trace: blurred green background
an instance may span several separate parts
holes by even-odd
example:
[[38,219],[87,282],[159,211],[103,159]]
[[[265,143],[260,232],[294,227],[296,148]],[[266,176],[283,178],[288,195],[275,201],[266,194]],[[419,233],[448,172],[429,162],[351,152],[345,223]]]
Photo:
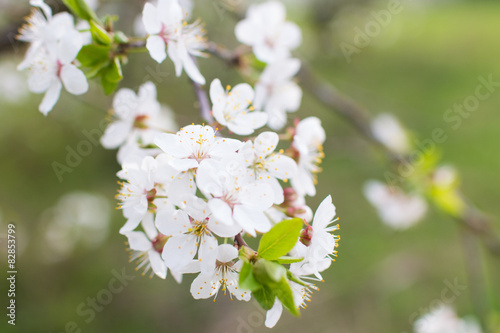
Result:
[[[142,277],[128,261],[124,237],[117,233],[125,221],[113,200],[117,187],[115,174],[119,169],[114,152],[92,144],[90,153],[59,182],[51,166],[54,161],[65,163],[68,151],[88,140],[83,131],[97,130],[111,105],[112,97],[106,97],[94,83],[89,93],[76,98],[64,93],[53,111],[46,118],[37,111],[41,96],[22,92],[27,88],[22,78],[16,86],[15,65],[21,61],[25,50],[17,45],[1,52],[0,133],[0,215],[3,252],[8,222],[16,224],[18,237],[17,326],[20,332],[64,332],[74,324],[84,332],[266,332],[263,313],[254,302],[232,302],[220,293],[215,303],[210,300],[194,301],[189,293],[190,276],[179,286],[169,275],[166,280]],[[403,10],[348,63],[339,47],[342,41],[351,43],[355,29],[374,19],[369,12],[387,8],[387,2],[289,1],[289,18],[303,27],[304,43],[296,53],[307,60],[317,73],[375,113],[392,112],[420,138],[428,138],[436,126],[445,129],[449,137],[441,147],[444,160],[455,166],[461,174],[464,191],[477,207],[493,217],[498,231],[500,170],[500,90],[493,93],[456,131],[443,121],[443,112],[475,92],[479,77],[491,75],[500,82],[500,1],[402,1]],[[285,313],[272,332],[336,332],[363,333],[412,332],[412,320],[425,313],[441,298],[447,281],[468,286],[451,304],[461,316],[475,313],[471,291],[479,289],[487,292],[486,310],[500,309],[500,264],[476,244],[479,255],[475,261],[478,280],[468,281],[461,233],[455,221],[432,209],[425,219],[407,231],[396,232],[383,225],[361,193],[362,184],[369,178],[382,179],[388,164],[342,119],[305,93],[299,117],[314,115],[321,118],[328,137],[325,147],[324,172],[319,175],[318,195],[308,201],[314,210],[325,196],[331,193],[341,219],[339,258],[324,275],[324,281],[298,320]],[[185,76],[175,79],[171,62],[166,60],[159,68],[147,55],[131,55],[121,87],[135,88],[149,78],[157,83],[160,101],[175,110],[179,126],[198,119],[192,89]],[[110,217],[109,227],[96,225],[89,227],[101,241],[92,242],[93,236],[82,238],[84,227],[68,232],[68,237],[46,236],[58,210],[46,210],[59,204],[59,212],[69,205],[59,200],[65,195],[77,191],[91,193],[105,201],[101,215],[89,219],[106,221]],[[232,33],[236,19],[215,1],[196,1],[195,17],[202,17],[211,39],[231,47],[237,45]],[[113,270],[135,277],[86,323],[89,316],[77,314],[77,309],[90,298],[95,298],[114,276]],[[98,14],[120,13],[119,27],[131,34],[133,20],[143,5],[134,1],[103,2]],[[238,75],[214,58],[199,61],[208,83],[215,77],[233,85],[241,81]],[[29,11],[27,3],[2,1],[1,30],[19,22]],[[48,250],[48,243],[61,243],[67,253],[58,257]],[[2,283],[1,304],[6,307],[6,284]],[[72,214],[61,218],[72,223]],[[18,91],[21,99],[12,98]]]

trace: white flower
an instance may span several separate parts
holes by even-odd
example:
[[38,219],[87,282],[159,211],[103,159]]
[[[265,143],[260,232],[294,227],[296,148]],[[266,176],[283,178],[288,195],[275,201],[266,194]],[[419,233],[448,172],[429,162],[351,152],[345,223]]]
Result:
[[163,248],[162,256],[167,266],[172,269],[181,269],[190,263],[198,250],[198,261],[200,262],[201,272],[207,274],[215,269],[218,241],[213,234],[223,237],[233,237],[242,230],[238,226],[228,227],[220,223],[213,218],[205,201],[199,198],[193,196],[186,200],[185,209],[174,211],[165,210],[159,211],[156,218],[156,224],[160,232],[170,237]]
[[136,269],[144,269],[143,275],[147,274],[152,269],[151,276],[155,274],[165,280],[167,273],[167,268],[161,256],[161,251],[162,247],[157,248],[156,244],[159,243],[162,245],[166,236],[161,235],[151,241],[143,232],[135,231],[130,231],[123,234],[128,238],[129,245],[132,253],[129,261],[138,261],[139,265]]
[[[340,237],[332,234],[332,232],[339,229],[339,225],[328,226],[339,219],[333,219],[336,213],[335,205],[333,205],[331,196],[327,196],[321,203],[315,213],[312,224],[301,233],[301,239],[291,252],[293,256],[305,258],[304,260],[298,263],[291,264],[291,268],[299,275],[309,275],[314,274],[320,281],[322,278],[320,272],[326,270],[330,265],[332,260],[330,256],[336,256],[336,249]],[[309,243],[307,246],[303,243]]]
[[393,186],[388,186],[380,182],[372,180],[365,184],[363,190],[364,194],[367,199],[376,209],[381,220],[387,225],[395,229],[407,229],[423,218],[427,211],[427,203],[421,196],[404,193],[400,188]]
[[475,321],[458,318],[453,309],[444,305],[437,308],[431,312],[421,317],[415,322],[414,327],[415,333],[481,333],[481,329]]
[[202,299],[217,296],[219,290],[222,286],[225,295],[227,290],[229,293],[232,300],[232,296],[234,296],[239,300],[247,301],[251,298],[250,291],[241,290],[238,283],[239,277],[239,271],[242,265],[241,261],[234,261],[238,256],[238,250],[231,245],[226,244],[218,246],[217,253],[216,264],[213,270],[206,274],[202,273],[195,278],[190,289],[192,296],[196,299]]
[[378,115],[372,122],[371,125],[371,129],[374,137],[381,143],[389,149],[395,153],[404,154],[409,152],[411,148],[408,136],[406,132],[401,125],[397,119],[391,114],[386,113]]
[[323,149],[323,144],[326,138],[325,132],[321,125],[321,121],[316,117],[308,117],[299,122],[296,128],[296,133],[292,145],[298,157],[298,168],[297,175],[293,177],[292,182],[293,187],[300,196],[306,195],[313,196],[316,194],[315,184],[317,183],[316,174],[322,170],[319,166],[324,156]]
[[248,167],[251,171],[250,177],[254,177],[257,182],[264,182],[270,185],[273,190],[275,204],[281,204],[284,200],[283,189],[277,179],[286,181],[297,173],[297,166],[294,160],[289,157],[282,154],[282,149],[279,153],[275,153],[279,140],[279,136],[274,132],[263,132],[257,136],[253,143],[251,141],[247,141],[244,146],[240,149],[239,153],[242,154]]
[[[164,61],[168,55],[174,63],[177,77],[181,75],[183,68],[191,79],[200,84],[204,84],[205,80],[199,71],[192,56],[199,56],[203,54],[201,52],[206,46],[204,31],[199,23],[189,24],[184,24],[183,17],[183,11],[177,0],[159,0],[157,6],[150,3],[146,3],[143,11],[143,21],[146,31],[149,35],[146,46],[152,58],[159,63]],[[168,47],[167,53],[164,49]]]
[[27,83],[31,92],[46,93],[38,109],[45,115],[52,110],[58,99],[63,85],[68,92],[75,95],[81,95],[89,89],[85,74],[72,63],[83,45],[82,36],[74,27],[73,19],[67,12],[65,15],[59,14],[53,17],[50,8],[42,1],[31,0],[31,4],[42,8],[43,12],[35,9],[28,19],[28,24],[21,29],[19,39],[28,42],[32,43],[26,55],[25,59],[17,68],[21,70],[29,67],[30,75]]
[[133,142],[141,144],[145,146],[153,143],[155,136],[165,131],[169,131],[177,127],[172,118],[172,112],[167,108],[163,108],[157,100],[157,93],[155,85],[151,82],[145,82],[139,89],[138,95],[131,90],[126,88],[120,89],[116,94],[113,100],[113,111],[114,121],[110,123],[101,139],[102,145],[108,149],[114,149],[124,144]]
[[232,139],[216,137],[212,126],[190,125],[183,128],[175,134],[162,133],[155,138],[154,143],[167,154],[173,157],[172,166],[180,171],[184,171],[198,167],[200,162],[204,160],[213,158],[220,159],[227,155],[235,152],[241,147],[242,142]]
[[142,160],[141,164],[130,164],[124,165],[122,170],[117,173],[117,176],[127,181],[119,183],[122,187],[116,197],[122,202],[120,207],[123,211],[123,215],[128,219],[127,223],[120,229],[120,233],[124,233],[135,229],[146,215],[149,209],[154,208],[154,201],[158,193],[161,188],[155,188],[155,182],[158,169],[164,173],[174,173],[174,170],[160,164],[152,156],[147,156]]
[[263,212],[272,206],[274,199],[273,190],[269,184],[261,182],[256,182],[250,175],[244,164],[238,160],[238,156],[233,156],[224,161],[204,160],[197,169],[197,183],[198,187],[206,197],[210,198],[208,204],[213,215],[217,220],[229,226],[238,225],[251,235],[256,237],[256,231],[263,233],[269,231],[271,225],[269,220]]
[[256,112],[251,104],[254,98],[254,92],[250,85],[246,84],[239,84],[232,89],[228,86],[225,92],[219,79],[215,79],[211,84],[210,89],[210,95],[213,106],[213,115],[217,122],[224,126],[227,126],[229,130],[239,135],[247,135],[251,134],[257,129],[265,125],[268,117],[264,112]]
[[22,70],[28,68],[33,62],[35,57],[42,47],[53,49],[59,40],[67,33],[75,30],[73,17],[68,12],[62,12],[52,16],[52,9],[42,0],[30,0],[30,5],[41,9],[33,9],[31,14],[27,19],[27,24],[23,25],[20,30],[20,34],[17,38],[21,41],[31,43],[24,59],[22,63],[17,66],[18,70]]
[[296,112],[300,106],[302,95],[302,91],[298,85],[292,79],[298,72],[300,68],[300,61],[297,59],[285,59],[268,65],[260,77],[255,87],[255,99],[254,103],[256,108],[263,110],[268,114],[268,126],[276,131],[284,127],[287,121],[287,112]]
[[264,62],[269,63],[281,60],[290,56],[290,50],[297,48],[300,44],[302,38],[300,28],[294,23],[286,21],[286,9],[284,5],[277,1],[269,1],[262,4],[253,5],[248,9],[247,18],[239,22],[235,28],[235,33],[238,40],[243,43],[253,47],[253,51],[258,59]]

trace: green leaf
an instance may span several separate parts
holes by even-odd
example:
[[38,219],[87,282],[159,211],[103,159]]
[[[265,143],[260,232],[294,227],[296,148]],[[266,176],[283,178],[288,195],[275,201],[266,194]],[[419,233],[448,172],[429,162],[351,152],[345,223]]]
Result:
[[278,282],[284,277],[286,276],[286,269],[280,264],[262,259],[259,259],[253,266],[252,272],[258,282],[264,285],[266,285]]
[[102,75],[101,78],[101,83],[103,87],[104,91],[106,95],[110,95],[116,88],[118,84],[118,82],[113,82],[106,80],[105,75]]
[[298,240],[303,223],[302,219],[296,218],[295,219],[285,220],[277,224],[268,232],[262,236],[258,249],[259,257],[270,260],[276,260],[285,255],[292,249]]
[[108,45],[112,43],[112,39],[108,32],[101,26],[94,21],[95,20],[91,20],[89,21],[90,25],[90,30],[93,40],[99,44],[106,45]]
[[273,261],[280,264],[290,264],[300,262],[305,258],[300,258],[287,256],[283,256],[275,260],[273,260]]
[[253,292],[258,290],[262,288],[262,286],[255,278],[252,272],[253,268],[253,265],[249,262],[244,262],[244,263],[240,271],[239,280],[239,288],[249,290]]
[[295,305],[293,294],[289,282],[286,277],[283,277],[280,282],[273,286],[273,291],[276,296],[281,302],[286,309],[295,316],[300,316],[299,309]]
[[74,14],[83,19],[88,21],[92,19],[93,20],[99,22],[100,22],[96,14],[87,4],[84,0],[63,0],[63,2]]
[[104,75],[106,80],[117,83],[123,79],[123,76],[120,61],[118,58],[114,58],[113,60],[108,67],[104,69],[103,75]]
[[94,67],[101,64],[105,63],[109,63],[109,58],[110,46],[105,46],[92,44],[90,45],[86,45],[82,47],[77,56],[77,60],[85,67]]
[[264,287],[254,292],[252,292],[252,296],[253,296],[265,311],[269,310],[273,307],[275,300],[276,297],[272,289],[265,286]]

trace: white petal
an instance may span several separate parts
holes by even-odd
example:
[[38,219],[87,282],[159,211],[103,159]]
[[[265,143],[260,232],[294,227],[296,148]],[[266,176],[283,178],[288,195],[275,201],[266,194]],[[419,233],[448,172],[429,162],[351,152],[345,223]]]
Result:
[[210,156],[221,157],[237,151],[243,144],[244,143],[240,141],[235,139],[223,138],[217,138],[215,142],[211,146],[209,152]]
[[202,239],[199,249],[198,257],[200,264],[201,272],[205,274],[209,274],[215,270],[215,267],[217,255],[218,243],[216,238],[212,236],[205,235]]
[[316,211],[313,221],[313,228],[319,228],[323,229],[329,224],[330,224],[334,217],[336,213],[336,209],[332,202],[331,194],[323,200]]
[[174,270],[180,270],[191,262],[195,255],[197,250],[196,243],[196,238],[191,235],[178,235],[168,239],[163,249],[162,257],[165,261],[165,264],[170,268]]
[[131,124],[127,122],[121,121],[117,121],[110,124],[106,129],[104,134],[101,138],[100,141],[104,148],[109,149],[114,149],[118,147],[124,143],[132,129]]
[[255,237],[256,235],[256,231],[264,233],[270,230],[271,226],[269,220],[264,213],[248,206],[241,205],[237,205],[234,207],[233,214],[234,218],[239,225],[248,233]]
[[277,133],[268,131],[262,133],[258,135],[254,141],[254,148],[257,155],[262,154],[262,156],[266,156],[272,153],[276,148],[279,142],[279,137]]
[[64,65],[61,70],[61,79],[64,85],[65,89],[69,92],[74,95],[80,95],[88,91],[88,83],[84,73],[79,69],[75,66],[71,64],[67,65]]
[[215,275],[209,275],[199,274],[193,281],[191,285],[190,289],[192,296],[196,299],[204,299],[208,298],[212,296],[217,292],[220,287],[219,279]]
[[212,104],[216,104],[221,103],[221,104],[225,103],[225,97],[226,97],[224,88],[223,88],[220,80],[218,79],[214,79],[211,84],[210,87],[210,96],[212,103]]
[[203,85],[206,83],[205,79],[201,73],[200,72],[195,62],[192,57],[187,51],[183,43],[179,45],[180,49],[179,51],[183,66],[183,67],[187,74],[193,81],[198,83],[199,84]]
[[181,75],[182,71],[182,59],[179,48],[178,43],[171,41],[168,44],[168,50],[167,48],[168,55],[174,64],[176,75],[178,77]]
[[155,222],[158,229],[161,233],[167,236],[174,236],[181,235],[187,232],[191,226],[189,218],[185,212],[181,210],[173,211],[166,209],[162,209],[157,212],[156,218]]
[[239,84],[234,87],[231,91],[231,97],[237,101],[235,102],[241,102],[241,104],[245,106],[253,102],[254,96],[254,92],[252,88],[249,84],[243,83],[244,84]]
[[213,217],[211,217],[208,223],[208,228],[215,234],[220,237],[233,237],[239,233],[241,232],[242,228],[237,224],[229,225],[222,223],[218,221]]
[[295,161],[291,158],[287,156],[279,154],[273,156],[266,159],[266,164],[268,168],[269,173],[275,177],[281,179],[291,179],[297,172],[297,165]]
[[151,3],[147,2],[144,7],[142,15],[142,21],[148,34],[156,34],[160,32],[161,30],[162,24],[159,18],[160,13],[159,13],[157,8],[153,5]]
[[227,203],[220,199],[213,199],[209,200],[208,205],[212,213],[215,218],[216,219],[222,223],[229,226],[234,225],[234,221],[232,215],[232,211],[230,207]]
[[161,149],[166,153],[174,157],[179,158],[187,158],[191,152],[184,148],[178,141],[176,135],[167,133],[162,133],[155,138],[154,143]]
[[266,315],[265,326],[269,328],[273,328],[276,324],[280,318],[282,313],[283,309],[282,303],[276,298],[273,307],[269,310],[268,310]]
[[154,35],[153,36],[149,36],[146,43],[146,47],[148,50],[152,58],[159,63],[161,63],[166,59],[167,55],[165,49],[166,46],[164,41],[161,37]]
[[63,65],[70,64],[77,56],[79,52],[83,45],[82,37],[78,31],[74,30],[73,31],[69,31],[65,33],[61,38],[57,45],[57,56],[59,60]]
[[134,230],[135,229],[136,229],[139,224],[140,224],[141,220],[140,218],[129,218],[125,224],[119,231],[120,234],[124,234]]
[[288,49],[292,50],[296,48],[301,44],[302,40],[302,34],[300,29],[295,23],[291,22],[285,22],[282,28],[279,43]]
[[158,252],[154,250],[149,250],[148,253],[149,258],[153,272],[158,276],[163,279],[165,279],[167,275],[167,269],[163,260]]
[[45,94],[45,95],[39,107],[39,111],[46,115],[51,111],[59,98],[62,87],[62,85],[60,81],[59,80],[55,80],[49,88]]
[[157,237],[158,233],[158,231],[155,225],[154,217],[154,213],[148,213],[141,222],[141,225],[149,239],[153,239]]
[[217,259],[221,262],[224,263],[230,262],[238,256],[238,250],[233,246],[229,244],[223,244],[218,247]]
[[123,234],[128,238],[128,242],[130,247],[132,250],[143,251],[147,251],[151,249],[152,248],[152,244],[151,242],[146,236],[143,232],[133,231],[129,232]]

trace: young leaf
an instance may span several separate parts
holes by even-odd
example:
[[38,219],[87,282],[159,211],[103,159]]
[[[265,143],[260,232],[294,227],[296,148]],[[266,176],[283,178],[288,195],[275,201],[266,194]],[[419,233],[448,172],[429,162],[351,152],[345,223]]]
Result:
[[295,316],[300,316],[299,310],[296,306],[294,300],[293,293],[289,284],[289,282],[286,277],[283,277],[281,281],[274,286],[273,291],[276,296],[281,302],[286,309]]
[[106,68],[104,73],[103,74],[106,78],[106,80],[117,83],[123,79],[123,76],[120,61],[118,58],[114,58],[113,62]]
[[262,286],[255,278],[252,272],[253,266],[252,264],[248,262],[244,262],[244,263],[240,271],[239,281],[239,285],[241,289],[244,289],[249,290],[253,292],[258,290],[262,288]]
[[252,272],[258,282],[264,285],[267,285],[281,281],[282,278],[286,276],[286,269],[280,264],[262,259],[259,259],[253,266]]
[[98,22],[100,22],[96,14],[87,4],[84,0],[63,0],[63,2],[74,14],[83,19],[88,21],[89,20],[94,20]]
[[273,260],[273,261],[280,264],[290,264],[300,262],[305,258],[300,258],[287,256],[283,256],[275,260]]
[[89,21],[90,25],[90,30],[92,37],[93,40],[99,44],[106,45],[108,45],[112,43],[112,39],[108,32],[101,26],[94,21],[95,20],[91,20]]
[[276,296],[275,296],[273,291],[271,288],[264,286],[264,287],[254,292],[252,292],[252,296],[253,296],[265,311],[270,310],[274,304]]
[[109,58],[110,46],[105,46],[91,44],[90,45],[86,45],[82,47],[77,56],[77,60],[85,67],[94,67],[104,63],[109,63]]
[[258,254],[259,252],[259,257],[269,260],[276,260],[280,257],[286,255],[295,245],[299,237],[303,222],[300,218],[294,218],[296,219],[285,220],[275,225],[270,231],[263,235],[259,245]]

